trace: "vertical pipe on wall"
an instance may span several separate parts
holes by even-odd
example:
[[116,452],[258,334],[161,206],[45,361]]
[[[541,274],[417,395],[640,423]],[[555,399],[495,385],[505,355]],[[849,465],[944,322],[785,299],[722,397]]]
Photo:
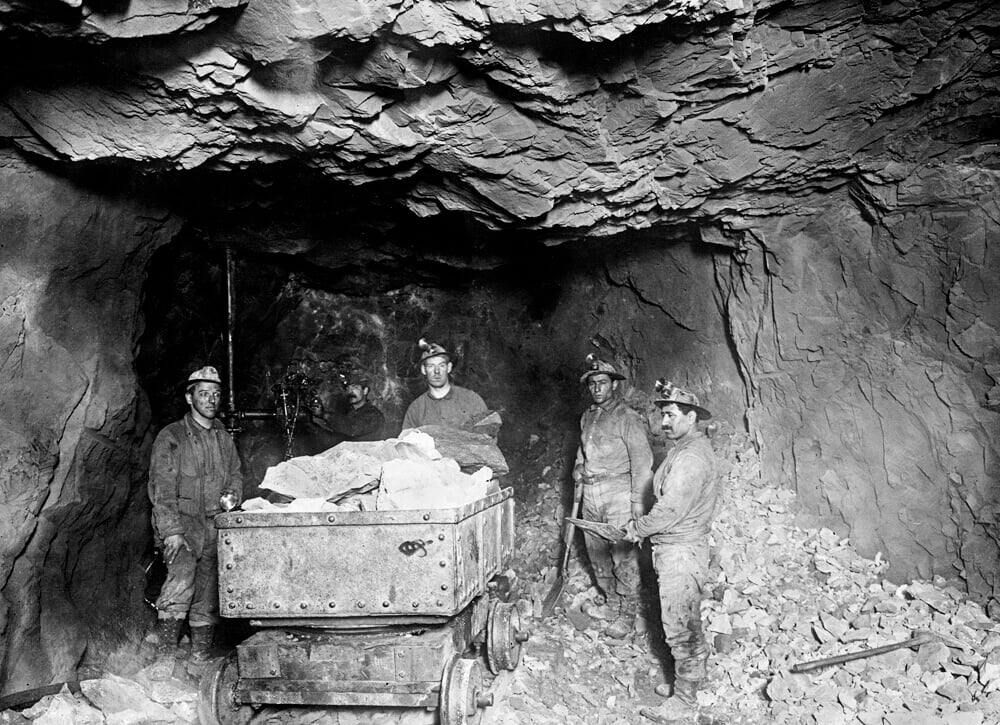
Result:
[[226,332],[228,377],[228,410],[235,424],[236,409],[235,398],[234,369],[234,345],[233,341],[234,323],[234,307],[235,303],[234,296],[234,256],[231,247],[227,245],[225,250],[226,262],[227,319]]

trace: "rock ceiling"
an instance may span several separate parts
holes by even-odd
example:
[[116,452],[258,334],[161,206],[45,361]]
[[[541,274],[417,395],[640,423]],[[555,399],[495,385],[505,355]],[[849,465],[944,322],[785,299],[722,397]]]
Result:
[[126,3],[51,1],[43,11],[23,0],[0,0],[0,34],[9,85],[0,109],[0,132],[26,151],[61,161],[133,165],[148,170],[244,169],[291,160],[353,185],[398,181],[397,201],[418,216],[465,211],[490,228],[536,230],[553,239],[597,235],[697,219],[708,242],[724,242],[752,216],[787,212],[788,188],[801,197],[861,177],[896,179],[914,162],[995,166],[992,146],[980,141],[997,114],[997,57],[992,54],[1000,13],[985,2],[746,2],[739,0],[536,1],[342,0],[148,0]]

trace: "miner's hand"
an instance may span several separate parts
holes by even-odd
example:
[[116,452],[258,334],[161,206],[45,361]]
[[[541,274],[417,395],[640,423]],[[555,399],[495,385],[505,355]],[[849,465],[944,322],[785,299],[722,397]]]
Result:
[[631,503],[631,515],[633,520],[636,520],[640,518],[644,515],[644,506],[640,503]]
[[640,542],[641,538],[637,535],[635,520],[630,520],[625,527],[625,533],[624,540],[629,542],[636,543]]
[[182,548],[191,551],[191,549],[183,535],[176,534],[164,538],[164,559],[167,564],[172,564],[180,552]]
[[311,415],[315,417],[322,417],[324,412],[324,408],[322,402],[318,398],[314,398],[309,404],[308,409]]

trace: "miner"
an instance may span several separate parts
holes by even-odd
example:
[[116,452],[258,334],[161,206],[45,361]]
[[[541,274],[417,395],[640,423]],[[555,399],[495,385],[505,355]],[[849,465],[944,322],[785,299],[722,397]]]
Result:
[[[618,385],[624,378],[613,365],[590,355],[587,359],[589,366],[579,380],[588,386],[592,404],[581,417],[581,438],[573,470],[574,485],[582,488],[582,518],[624,528],[627,522],[644,514],[644,502],[651,482],[653,459],[644,421],[621,398]],[[614,638],[625,638],[633,632],[639,602],[640,580],[637,549],[631,542],[611,542],[585,531],[586,547],[601,594],[615,618],[604,632]]]
[[664,684],[656,685],[656,693],[669,699],[661,710],[641,710],[642,714],[660,722],[671,722],[679,718],[691,717],[696,705],[696,694],[706,675],[708,651],[702,627],[700,607],[707,576],[709,557],[708,538],[720,491],[715,454],[709,441],[697,424],[712,417],[693,393],[662,380],[657,382],[658,397],[654,402],[661,408],[663,432],[674,444],[655,473],[653,481],[654,504],[648,513],[626,524],[626,538],[633,542],[649,536],[652,543],[652,558],[658,581],[662,627],[674,661],[675,674],[673,689]]
[[188,377],[185,398],[189,410],[182,419],[168,425],[157,435],[152,448],[148,486],[152,507],[152,525],[156,542],[162,552],[168,574],[155,604],[157,611],[158,653],[162,659],[173,659],[181,626],[186,618],[190,627],[191,661],[196,667],[207,661],[218,617],[218,581],[215,515],[238,504],[242,497],[241,463],[233,439],[217,418],[222,394],[221,381],[216,368],[208,366],[197,370]]
[[322,402],[318,397],[309,406],[311,421],[318,427],[336,436],[338,443],[344,441],[375,441],[384,439],[384,414],[369,400],[370,378],[362,370],[354,369],[342,376],[344,395],[343,407],[326,412]]
[[420,369],[428,389],[411,402],[405,413],[402,426],[403,430],[428,425],[438,425],[461,429],[469,429],[490,412],[482,398],[475,392],[452,383],[450,377],[453,367],[450,353],[441,345],[421,339],[418,344],[421,350]]

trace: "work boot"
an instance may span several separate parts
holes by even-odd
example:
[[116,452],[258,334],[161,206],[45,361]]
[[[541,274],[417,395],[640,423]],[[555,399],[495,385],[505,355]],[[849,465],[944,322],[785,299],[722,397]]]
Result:
[[195,626],[190,628],[191,648],[190,661],[196,663],[205,663],[210,657],[210,651],[213,641],[214,631],[215,627],[211,625]]
[[612,623],[606,628],[604,633],[608,636],[615,639],[624,639],[634,634],[637,608],[636,602],[631,599],[622,599],[618,614]]
[[153,665],[154,678],[165,679],[170,677],[176,660],[179,635],[182,623],[181,619],[158,619],[155,628],[155,659]]
[[661,706],[657,708],[643,708],[639,711],[642,716],[662,725],[680,725],[694,722],[698,715],[697,692],[700,682],[676,678],[673,686],[662,684],[655,686],[654,691],[659,695],[669,699]]

